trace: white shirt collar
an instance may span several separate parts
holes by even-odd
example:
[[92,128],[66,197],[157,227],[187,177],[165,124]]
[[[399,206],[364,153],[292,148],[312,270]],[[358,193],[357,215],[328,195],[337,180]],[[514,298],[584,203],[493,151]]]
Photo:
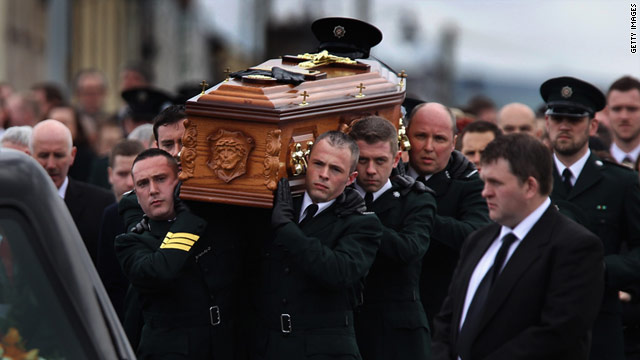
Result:
[[[575,163],[568,167],[572,174],[571,181],[572,185],[576,185],[575,184],[591,153],[592,152],[588,149],[586,153],[578,160]],[[558,170],[560,175],[562,175],[564,171],[567,167],[559,160],[554,152],[553,156],[555,164]]]
[[61,186],[58,190],[58,192],[59,196],[63,199],[65,199],[65,197],[69,182],[69,180],[68,176],[67,176]]
[[[305,191],[302,204],[299,215],[299,219],[302,220],[305,211],[309,205],[313,204],[313,202],[310,198],[307,192]],[[314,216],[315,217],[334,203],[336,199],[329,200],[331,201],[321,203],[317,203],[318,207],[318,209]]]
[[509,233],[513,233],[517,238],[510,247],[504,262],[503,268],[531,229],[539,220],[551,203],[550,199],[547,197],[544,202],[523,220],[513,229],[502,226],[499,236],[495,238],[485,253],[476,265],[468,284],[466,296],[460,321],[459,328],[463,325],[471,302],[478,288],[480,283],[490,269],[501,246],[503,237]]
[[[414,170],[409,164],[406,174],[409,176],[417,180],[421,175],[420,176],[416,170]],[[425,180],[429,180],[429,178],[434,174],[428,174],[424,176]]]
[[622,163],[624,158],[628,156],[634,164],[640,154],[640,145],[639,145],[630,152],[628,153],[625,152],[614,142],[613,141],[610,150],[610,152],[612,156],[618,163]]
[[[387,179],[387,182],[377,191],[373,193],[373,201],[374,201],[385,192],[390,189],[392,188],[391,180]],[[354,183],[355,188],[358,192],[363,198],[365,197],[366,191],[356,183]]]
[[[543,203],[518,224],[515,228],[511,229],[506,226],[502,225],[501,231],[498,237],[500,239],[507,234],[511,232],[520,240],[524,239],[533,226],[535,225],[550,205],[551,203],[550,199],[547,197]],[[513,246],[511,250],[516,249]]]

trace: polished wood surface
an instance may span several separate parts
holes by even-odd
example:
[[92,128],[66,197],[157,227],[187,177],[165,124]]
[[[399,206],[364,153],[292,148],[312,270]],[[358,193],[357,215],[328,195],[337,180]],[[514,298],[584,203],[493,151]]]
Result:
[[[306,81],[297,86],[286,84],[256,84],[233,79],[218,84],[188,101],[186,106],[188,118],[183,144],[181,178],[183,182],[181,197],[185,199],[258,207],[272,207],[274,185],[280,177],[288,177],[295,192],[303,191],[304,175],[295,176],[291,156],[297,141],[305,150],[307,141],[312,141],[319,135],[330,130],[347,131],[352,121],[367,115],[377,115],[388,119],[397,127],[401,115],[400,106],[405,96],[404,87],[398,87],[399,77],[374,61],[364,61],[366,66],[345,67],[334,64],[317,69],[328,75],[323,79]],[[273,59],[257,66],[263,68],[282,65],[282,59]],[[213,135],[222,132],[236,135],[219,138]],[[307,105],[301,106],[305,90]],[[357,98],[361,85],[364,96]],[[246,164],[236,160],[246,156]]]

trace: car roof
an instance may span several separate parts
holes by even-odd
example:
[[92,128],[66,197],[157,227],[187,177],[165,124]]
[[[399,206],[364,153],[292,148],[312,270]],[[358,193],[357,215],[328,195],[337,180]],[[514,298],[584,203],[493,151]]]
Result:
[[100,359],[136,359],[128,342],[116,314],[66,205],[45,170],[31,157],[21,152],[0,147],[0,208],[13,208],[25,217],[36,236],[29,240],[33,242],[32,246],[46,250],[39,252],[41,261],[54,271],[50,275],[62,287],[65,298],[70,303],[68,308],[75,312],[82,328],[86,333]]

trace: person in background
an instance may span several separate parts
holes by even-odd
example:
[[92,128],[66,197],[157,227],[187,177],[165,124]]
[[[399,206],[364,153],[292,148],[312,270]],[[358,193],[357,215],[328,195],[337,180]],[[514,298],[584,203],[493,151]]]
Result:
[[100,123],[107,120],[108,116],[104,109],[105,104],[108,93],[108,82],[101,70],[90,68],[80,70],[76,75],[74,83],[74,91],[77,102],[77,107],[80,113],[90,121],[93,125],[92,130],[95,131]]
[[8,121],[5,125],[5,129],[12,126],[24,126],[22,125],[34,126],[39,120],[40,113],[37,102],[33,98],[32,94],[28,93],[14,93],[7,98],[6,103],[6,109],[8,116]]
[[437,213],[431,239],[429,251],[424,255],[420,286],[420,297],[430,322],[438,312],[446,295],[464,240],[470,233],[489,222],[487,205],[481,194],[483,184],[474,165],[459,152],[454,150],[457,130],[455,120],[447,108],[439,103],[424,103],[414,108],[407,124],[407,132],[411,146],[407,175],[423,183],[434,191],[437,205]]
[[89,178],[96,155],[95,154],[85,131],[84,124],[81,120],[81,114],[72,106],[67,104],[63,104],[51,109],[48,115],[50,119],[58,120],[69,128],[72,135],[73,143],[77,150],[73,165],[69,170],[69,176],[76,180],[87,182]]
[[501,130],[495,124],[484,121],[476,121],[467,125],[463,130],[460,136],[461,138],[461,151],[464,156],[475,165],[480,172],[480,162],[482,153],[489,142],[502,135]]
[[612,155],[617,162],[631,168],[640,155],[640,81],[630,76],[624,76],[615,81],[610,87],[607,94],[607,105],[606,112],[609,118],[611,128],[613,135],[613,142],[610,149]]
[[96,252],[98,240],[100,220],[105,207],[115,201],[114,195],[108,191],[92,185],[68,177],[69,170],[73,163],[77,151],[73,144],[70,130],[62,122],[52,119],[48,119],[39,123],[34,127],[30,141],[30,149],[32,157],[41,164],[50,176],[60,195],[64,200],[83,240],[89,254],[94,264],[96,260]]
[[6,130],[0,137],[0,147],[5,148],[9,148],[23,152],[30,155],[29,142],[31,137],[32,131],[32,126],[15,126]]
[[32,86],[31,89],[33,97],[38,104],[40,115],[40,120],[49,119],[49,113],[54,107],[59,106],[67,102],[66,97],[61,89],[58,85],[51,83],[44,82],[42,83],[38,83]]
[[110,154],[108,171],[109,179],[116,202],[106,207],[103,213],[98,241],[96,268],[101,278],[114,307],[121,320],[124,321],[124,308],[125,296],[129,283],[118,263],[114,248],[114,239],[118,235],[126,232],[124,221],[118,214],[118,204],[124,193],[133,189],[133,179],[131,175],[131,169],[136,156],[145,149],[141,143],[135,140],[121,140],[112,150]]
[[521,132],[526,133],[539,139],[540,135],[537,125],[534,111],[527,105],[520,103],[511,103],[502,107],[498,113],[497,119],[498,121],[498,125],[504,134],[516,133]]
[[[606,106],[605,95],[596,87],[582,80],[571,77],[560,77],[547,80],[540,86],[540,93],[548,108],[546,115],[547,127],[553,148],[554,182],[551,199],[560,209],[599,237],[605,252],[605,292],[593,329],[590,356],[592,360],[611,360],[624,359],[623,333],[619,292],[640,282],[640,204],[640,188],[637,174],[629,168],[597,158],[589,148],[589,136],[595,135],[598,125],[594,115]],[[626,246],[629,252],[623,253],[621,249]]]

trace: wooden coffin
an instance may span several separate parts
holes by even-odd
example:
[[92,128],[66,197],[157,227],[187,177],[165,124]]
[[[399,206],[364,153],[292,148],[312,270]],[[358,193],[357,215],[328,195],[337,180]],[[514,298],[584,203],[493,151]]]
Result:
[[[397,128],[405,93],[404,80],[376,61],[360,60],[358,64],[329,64],[306,71],[306,81],[298,85],[282,84],[264,77],[226,80],[186,102],[187,117],[181,155],[182,171],[179,178],[183,181],[181,199],[268,208],[272,206],[273,194],[281,177],[288,177],[294,193],[303,191],[307,152],[317,136],[329,130],[347,131],[351,121],[367,115],[378,115],[390,120]],[[270,60],[256,67],[267,70],[274,66],[296,71],[299,60],[291,57]]]

